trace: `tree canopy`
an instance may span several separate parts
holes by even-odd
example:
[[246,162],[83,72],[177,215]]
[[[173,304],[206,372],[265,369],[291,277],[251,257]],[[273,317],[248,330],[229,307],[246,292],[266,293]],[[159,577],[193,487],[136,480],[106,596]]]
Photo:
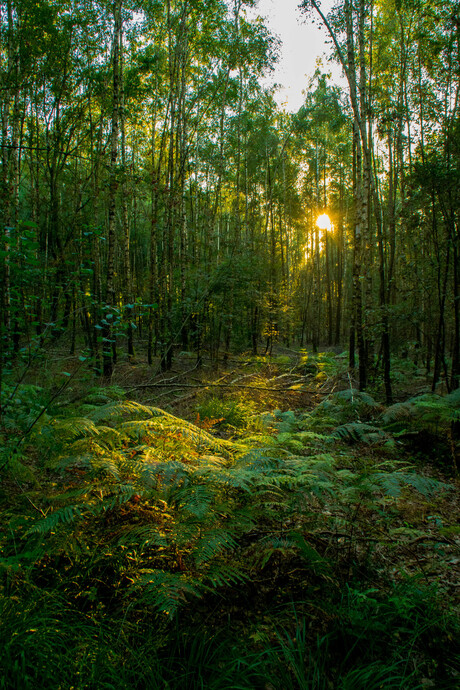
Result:
[[[435,387],[442,377],[449,389],[459,385],[458,213],[459,137],[459,17],[456,2],[336,3],[327,16],[314,0],[300,4],[305,15],[323,22],[331,37],[331,58],[338,60],[346,77],[346,88],[334,87],[320,68],[307,85],[304,104],[297,114],[282,111],[261,79],[273,66],[279,48],[260,18],[251,19],[248,10],[254,2],[173,0],[137,4],[129,1],[77,3],[9,0],[2,8],[1,194],[2,234],[1,363],[8,369],[18,356],[25,357],[46,338],[68,338],[70,351],[83,350],[99,373],[109,376],[118,357],[137,353],[169,370],[177,348],[218,358],[220,351],[270,348],[274,342],[326,345],[350,344],[350,366],[358,355],[360,388],[383,367],[387,401],[391,400],[391,355],[415,348]],[[327,210],[333,225],[325,232],[316,228],[316,217]]]

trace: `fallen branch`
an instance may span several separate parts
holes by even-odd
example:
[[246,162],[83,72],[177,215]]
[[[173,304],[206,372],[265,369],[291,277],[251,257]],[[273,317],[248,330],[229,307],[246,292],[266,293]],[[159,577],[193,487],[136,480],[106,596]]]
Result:
[[[285,392],[298,393],[300,390],[290,390],[289,388],[285,388],[265,386],[255,386],[246,384],[220,383],[206,383],[200,384],[181,384],[180,388],[196,388],[194,389],[203,388],[203,389],[210,388],[235,388],[244,389],[261,390],[275,392]],[[127,391],[128,394],[135,390],[149,388],[160,388],[172,386],[177,387],[177,383],[160,382],[162,383],[154,383],[140,384],[132,388]]]

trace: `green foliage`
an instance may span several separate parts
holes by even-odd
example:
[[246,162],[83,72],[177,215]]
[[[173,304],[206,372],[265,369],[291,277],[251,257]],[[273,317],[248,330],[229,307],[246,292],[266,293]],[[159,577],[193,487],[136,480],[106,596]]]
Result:
[[382,415],[381,420],[383,427],[393,430],[400,430],[404,428],[421,430],[426,429],[437,432],[447,428],[456,417],[460,399],[457,390],[445,397],[433,394],[426,394],[411,398],[407,401],[390,406]]
[[89,390],[82,401],[82,405],[102,405],[109,404],[113,401],[125,399],[126,395],[125,391],[121,387],[114,385],[103,387],[94,387]]
[[256,410],[254,404],[242,399],[236,400],[212,397],[200,403],[197,407],[197,412],[202,420],[214,420],[215,424],[236,429],[246,429],[250,427],[254,427],[254,417]]
[[335,426],[339,426],[349,423],[364,422],[376,417],[381,408],[378,404],[370,395],[358,391],[354,389],[345,389],[345,390],[334,393],[329,396],[316,407],[313,412],[304,417],[302,426],[305,428],[320,431],[329,430]]
[[[48,447],[48,492],[30,490],[21,505],[26,514],[21,520],[10,507],[2,513],[6,529],[0,538],[0,601],[7,654],[0,663],[6,686],[33,687],[40,672],[50,687],[56,684],[54,670],[44,661],[54,654],[67,667],[60,683],[105,687],[224,687],[327,688],[418,687],[423,676],[449,681],[456,666],[451,638],[455,627],[434,590],[423,589],[416,577],[399,586],[385,564],[404,571],[402,558],[416,542],[438,563],[442,545],[454,538],[445,519],[424,521],[404,516],[412,502],[422,501],[434,516],[452,484],[431,478],[398,459],[358,456],[343,441],[362,442],[388,438],[387,432],[358,420],[339,425],[327,436],[307,427],[307,422],[324,419],[329,410],[315,411],[308,416],[292,411],[265,414],[264,433],[231,442],[156,407],[104,397],[85,414],[87,402],[45,422],[33,433],[38,448]],[[431,655],[439,655],[435,644],[446,644],[447,671],[433,668],[423,648],[429,639]],[[206,620],[209,633],[192,633],[197,622]],[[376,408],[367,398],[359,400],[367,410]],[[274,605],[282,607],[268,616],[260,614]],[[370,449],[374,455],[382,449],[378,443]],[[244,626],[237,621],[244,609]]]
[[279,433],[287,432],[291,432],[298,427],[298,421],[294,412],[290,410],[283,412],[276,410],[273,413],[275,421],[275,427]]
[[339,668],[335,669],[333,679],[331,672],[331,635],[316,638],[316,647],[313,647],[306,626],[306,620],[304,619],[296,625],[294,634],[284,630],[277,632],[278,644],[271,647],[268,653],[278,683],[277,687],[289,690],[329,690],[332,684],[338,690],[378,690],[383,687],[393,690],[410,687],[414,690],[424,688],[415,682],[415,671],[407,671],[407,664],[402,660],[387,664],[377,661],[362,662],[353,668],[346,670],[348,659],[346,655]]
[[345,371],[344,362],[342,358],[337,356],[332,352],[322,352],[317,354],[301,351],[301,359],[298,368],[298,372],[306,376],[312,376],[319,381],[329,377],[335,376]]
[[360,442],[369,444],[388,441],[389,437],[382,429],[368,424],[357,422],[353,422],[339,426],[332,432],[331,437],[344,440],[350,443]]
[[377,472],[375,475],[376,482],[381,485],[387,496],[396,497],[400,497],[403,491],[409,487],[413,488],[424,497],[430,498],[438,492],[449,491],[453,489],[452,485],[446,483],[438,480],[415,473],[401,472]]
[[2,421],[5,429],[20,432],[24,432],[41,412],[49,397],[45,390],[39,386],[35,385],[21,383],[17,385],[11,385],[3,384],[2,389],[2,398],[1,398],[3,417]]
[[[14,688],[29,690],[39,687],[91,687],[106,690],[128,688],[168,688],[175,690],[209,688],[213,690],[220,690],[224,687],[254,688],[262,674],[260,654],[250,654],[241,646],[236,645],[224,632],[212,633],[204,627],[185,631],[177,625],[167,632],[161,622],[151,617],[142,623],[125,619],[117,624],[109,616],[88,614],[84,602],[92,597],[92,592],[81,592],[81,607],[71,606],[65,592],[41,593],[31,592],[24,608],[19,607],[16,601],[0,600],[1,640],[4,653],[0,661],[0,689],[7,690]],[[51,657],[57,663],[50,663]]]

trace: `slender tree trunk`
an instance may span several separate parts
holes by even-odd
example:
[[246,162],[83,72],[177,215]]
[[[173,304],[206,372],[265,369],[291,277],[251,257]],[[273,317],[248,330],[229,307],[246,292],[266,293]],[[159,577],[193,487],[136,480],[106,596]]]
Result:
[[120,118],[120,42],[122,27],[121,12],[122,0],[115,0],[113,7],[114,31],[112,50],[112,67],[113,71],[112,94],[112,110],[110,156],[109,188],[108,199],[108,250],[107,259],[105,312],[103,322],[103,371],[104,377],[111,377],[116,359],[116,348],[115,335],[112,323],[114,319],[115,309],[115,256],[116,234],[116,200],[118,185],[117,159],[118,155],[118,141]]
[[132,284],[130,253],[130,231],[128,213],[128,195],[127,174],[126,139],[126,117],[124,87],[124,59],[123,32],[121,26],[120,31],[120,45],[119,49],[120,53],[119,61],[120,65],[119,85],[120,101],[120,121],[121,143],[122,181],[121,189],[122,217],[123,255],[123,280],[122,301],[124,304],[125,318],[127,322],[127,346],[128,356],[131,360],[134,357],[133,324],[135,317],[135,311]]

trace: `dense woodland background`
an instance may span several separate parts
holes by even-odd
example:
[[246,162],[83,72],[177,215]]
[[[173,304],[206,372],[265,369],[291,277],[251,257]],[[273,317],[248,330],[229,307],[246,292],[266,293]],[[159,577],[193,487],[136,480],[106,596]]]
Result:
[[[126,690],[457,690],[460,676],[459,574],[460,348],[460,13],[455,0],[338,0],[326,16],[317,0],[301,2],[303,18],[323,25],[330,42],[330,58],[342,64],[344,88],[332,85],[324,63],[306,83],[305,103],[296,114],[281,109],[263,80],[275,63],[279,46],[248,0],[6,0],[1,4],[0,66],[1,149],[0,206],[0,690]],[[316,222],[326,213],[332,224]]]
[[[449,390],[459,386],[459,18],[457,2],[338,2],[327,19],[315,2],[301,4],[307,22],[314,18],[327,25],[331,38],[331,56],[341,62],[349,88],[334,87],[320,68],[306,85],[305,105],[294,115],[281,110],[261,80],[276,60],[277,44],[260,19],[247,18],[253,2],[216,0],[151,2],[7,2],[2,5],[1,192],[2,242],[1,361],[4,368],[32,351],[36,343],[66,335],[72,353],[85,347],[97,370],[109,376],[118,355],[160,357],[163,370],[169,369],[177,349],[218,357],[219,353],[251,348],[254,353],[274,341],[313,346],[350,345],[350,364],[358,354],[360,387],[383,366],[387,398],[391,401],[390,354],[407,354],[432,374],[433,390],[441,377]],[[326,210],[334,224],[329,231],[319,231],[315,218]]]

